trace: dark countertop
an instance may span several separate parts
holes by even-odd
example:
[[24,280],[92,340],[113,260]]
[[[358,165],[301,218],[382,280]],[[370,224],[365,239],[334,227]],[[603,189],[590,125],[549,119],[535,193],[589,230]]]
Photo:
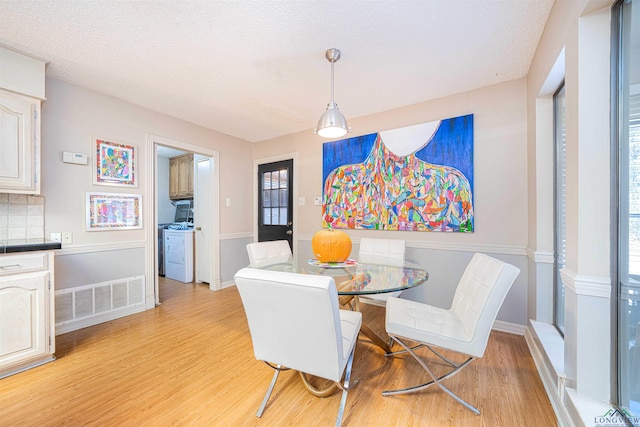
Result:
[[61,243],[42,239],[16,239],[14,240],[0,240],[0,254],[34,251],[61,249]]

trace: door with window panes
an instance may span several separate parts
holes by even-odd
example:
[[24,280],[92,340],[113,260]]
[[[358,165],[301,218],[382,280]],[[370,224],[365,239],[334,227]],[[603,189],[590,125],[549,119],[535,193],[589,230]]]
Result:
[[259,165],[258,170],[258,185],[260,190],[258,200],[258,241],[287,240],[292,248],[293,236],[293,205],[292,201],[293,167],[293,159]]

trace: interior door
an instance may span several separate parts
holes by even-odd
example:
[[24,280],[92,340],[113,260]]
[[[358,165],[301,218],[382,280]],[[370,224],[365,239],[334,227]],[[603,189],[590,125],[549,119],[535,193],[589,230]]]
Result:
[[264,164],[258,166],[258,210],[258,241],[287,240],[292,248],[293,238],[293,159]]
[[206,226],[205,218],[213,211],[212,197],[206,193],[211,191],[210,184],[213,171],[213,160],[212,158],[195,155],[194,186],[195,195],[194,200],[194,219],[195,241],[196,250],[195,257],[195,281],[200,282],[211,283],[211,267],[210,258],[211,244],[213,240],[213,230]]

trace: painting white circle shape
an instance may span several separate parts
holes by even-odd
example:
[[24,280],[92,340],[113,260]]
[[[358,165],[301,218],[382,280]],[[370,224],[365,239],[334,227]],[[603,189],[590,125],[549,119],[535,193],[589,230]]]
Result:
[[414,153],[428,144],[440,125],[441,121],[435,121],[426,123],[380,132],[381,139],[385,146],[394,154],[401,157],[407,156]]

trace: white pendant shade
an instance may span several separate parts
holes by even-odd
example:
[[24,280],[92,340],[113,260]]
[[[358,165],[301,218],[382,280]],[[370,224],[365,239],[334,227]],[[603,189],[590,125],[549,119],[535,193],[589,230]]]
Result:
[[325,56],[330,63],[331,61],[331,100],[326,110],[319,119],[317,127],[314,131],[320,136],[326,138],[335,138],[343,136],[350,132],[350,129],[344,116],[339,110],[337,105],[334,101],[333,93],[334,91],[334,77],[333,68],[335,62],[340,59],[340,51],[333,48],[326,51]]
[[319,119],[316,132],[322,137],[329,138],[335,138],[343,136],[348,132],[348,128],[346,120],[342,113],[339,110],[336,104],[332,102],[328,105],[326,110]]

